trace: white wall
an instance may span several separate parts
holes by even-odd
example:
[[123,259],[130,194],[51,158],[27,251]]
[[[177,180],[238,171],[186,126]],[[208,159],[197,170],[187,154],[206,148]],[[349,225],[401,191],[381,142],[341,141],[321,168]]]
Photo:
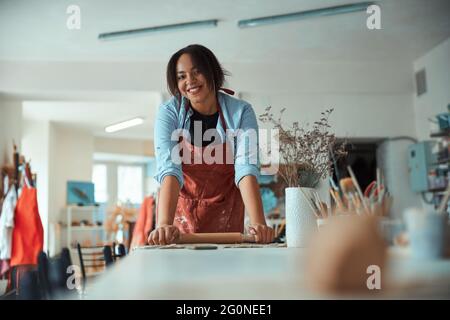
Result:
[[0,165],[7,164],[12,164],[13,144],[13,139],[21,152],[22,118],[22,105],[20,102],[0,101]]
[[[228,86],[237,91],[260,93],[320,93],[324,92],[337,94],[342,93],[376,94],[381,93],[412,93],[414,89],[411,65],[401,60],[375,62],[365,61],[342,62],[338,61],[304,61],[300,60],[295,64],[278,61],[275,56],[272,64],[252,62],[244,63],[233,63],[222,61],[224,67],[232,73]],[[166,92],[167,88],[165,74],[166,62],[96,62],[0,61],[0,90],[10,94],[55,92],[64,91],[69,92],[80,91],[85,92],[108,91],[153,91]]]
[[424,140],[430,139],[430,122],[426,119],[433,118],[439,113],[447,112],[447,105],[450,104],[450,38],[449,38],[434,48],[422,57],[418,59],[414,62],[414,72],[425,69],[427,86],[427,92],[419,97],[415,94],[414,101],[415,120],[417,133],[419,139]]
[[[49,155],[51,167],[49,173],[49,223],[55,223],[59,221],[65,221],[65,216],[66,212],[63,210],[66,206],[67,190],[67,181],[73,180],[78,181],[92,181],[92,173],[94,146],[93,137],[91,133],[87,131],[79,129],[65,127],[59,124],[52,123],[50,127],[50,150]],[[59,252],[60,247],[55,247],[56,252]]]
[[[92,181],[92,159],[94,151],[93,137],[89,132],[77,129],[69,128],[47,121],[25,119],[22,142],[24,154],[32,160],[32,168],[37,174],[38,202],[45,233],[45,248],[52,255],[60,250],[60,243],[55,243],[55,238],[62,236],[54,233],[59,231],[55,226],[57,222],[62,220],[61,212],[66,203],[66,184],[68,180]],[[25,108],[32,107],[32,102],[24,102]]]
[[107,138],[101,137],[94,137],[94,146],[95,152],[128,155],[148,156],[150,157],[154,156],[154,148],[153,141],[146,140],[128,139]]
[[[257,94],[241,93],[242,98],[252,103],[257,115],[263,114],[265,107],[272,106],[272,112],[277,116],[282,108],[286,108],[283,119],[287,124],[298,120],[301,124],[312,123],[320,119],[320,113],[326,109],[335,108],[330,118],[330,124],[334,133],[339,137],[346,138],[374,138],[391,137],[403,135],[416,135],[413,125],[414,119],[411,94],[364,94],[348,93],[336,94],[324,92],[320,94],[280,94],[276,95],[267,93]],[[261,127],[268,127],[262,124]]]

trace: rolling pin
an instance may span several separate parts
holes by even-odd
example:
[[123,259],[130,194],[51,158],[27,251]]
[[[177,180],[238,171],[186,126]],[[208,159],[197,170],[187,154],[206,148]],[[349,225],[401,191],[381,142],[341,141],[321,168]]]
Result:
[[235,232],[230,233],[201,233],[181,234],[177,242],[177,243],[182,244],[203,243],[226,244],[232,244],[248,242],[255,242],[255,237],[252,235],[245,235],[241,233]]

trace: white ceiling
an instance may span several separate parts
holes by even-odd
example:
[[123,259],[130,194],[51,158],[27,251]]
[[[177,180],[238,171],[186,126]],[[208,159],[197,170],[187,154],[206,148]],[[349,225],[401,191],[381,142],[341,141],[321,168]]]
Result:
[[[373,31],[366,28],[367,13],[361,12],[306,20],[248,29],[238,29],[237,20],[299,11],[350,3],[361,2],[353,0],[204,0],[187,1],[183,0],[133,0],[127,1],[91,0],[63,1],[47,0],[32,1],[16,0],[2,0],[0,4],[0,60],[89,60],[93,61],[118,60],[137,60],[166,61],[171,54],[182,46],[193,43],[201,43],[211,48],[225,62],[251,61],[262,62],[282,59],[286,61],[313,60],[394,60],[399,59],[413,61],[442,41],[450,36],[450,0],[380,0],[382,30]],[[97,40],[98,33],[177,23],[204,19],[220,19],[219,26],[215,28],[162,33],[117,41],[102,42]],[[81,30],[67,30],[66,25],[66,8],[72,4],[78,4],[81,10]]]
[[[157,107],[161,101],[161,95],[156,93],[147,93],[147,103],[111,102],[51,101],[25,101],[23,104],[23,117],[27,120],[42,120],[51,121],[69,127],[87,130],[95,136],[114,138],[141,139],[152,139],[153,135],[153,125],[156,114]],[[144,117],[144,124],[113,133],[107,133],[103,130],[106,126],[130,119],[136,117]]]

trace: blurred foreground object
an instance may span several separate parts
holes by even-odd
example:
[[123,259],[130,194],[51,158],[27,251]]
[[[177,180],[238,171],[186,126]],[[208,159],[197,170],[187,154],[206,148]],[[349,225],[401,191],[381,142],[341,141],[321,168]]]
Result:
[[381,287],[383,284],[383,275],[387,274],[385,269],[386,261],[386,246],[378,228],[377,218],[373,216],[361,216],[353,215],[344,219],[338,216],[329,218],[327,223],[320,232],[317,232],[311,240],[311,245],[308,251],[306,263],[306,277],[308,285],[311,289],[319,293],[332,295],[337,294],[357,294],[373,292],[377,292],[381,290],[369,290],[368,283],[374,268],[379,270]]
[[404,213],[407,226],[409,242],[411,251],[411,257],[418,259],[440,259],[444,258],[448,244],[447,232],[448,232],[448,214],[434,211],[427,211],[417,208],[408,208]]

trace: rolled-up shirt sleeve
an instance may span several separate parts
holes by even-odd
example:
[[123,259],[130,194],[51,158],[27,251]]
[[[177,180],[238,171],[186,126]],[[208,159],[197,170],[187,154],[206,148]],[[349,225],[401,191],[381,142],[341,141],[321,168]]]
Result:
[[248,175],[252,175],[258,178],[259,176],[259,160],[258,153],[259,147],[258,126],[256,116],[254,111],[250,104],[246,104],[243,111],[239,128],[236,136],[235,161],[235,182],[237,186],[242,178]]
[[182,187],[184,182],[183,179],[181,163],[178,161],[173,161],[172,156],[172,150],[176,150],[173,148],[178,148],[178,140],[172,141],[172,134],[177,131],[177,117],[176,108],[169,104],[164,104],[159,108],[154,130],[155,144],[155,151],[157,170],[154,177],[160,185],[164,178],[169,175],[176,177]]

